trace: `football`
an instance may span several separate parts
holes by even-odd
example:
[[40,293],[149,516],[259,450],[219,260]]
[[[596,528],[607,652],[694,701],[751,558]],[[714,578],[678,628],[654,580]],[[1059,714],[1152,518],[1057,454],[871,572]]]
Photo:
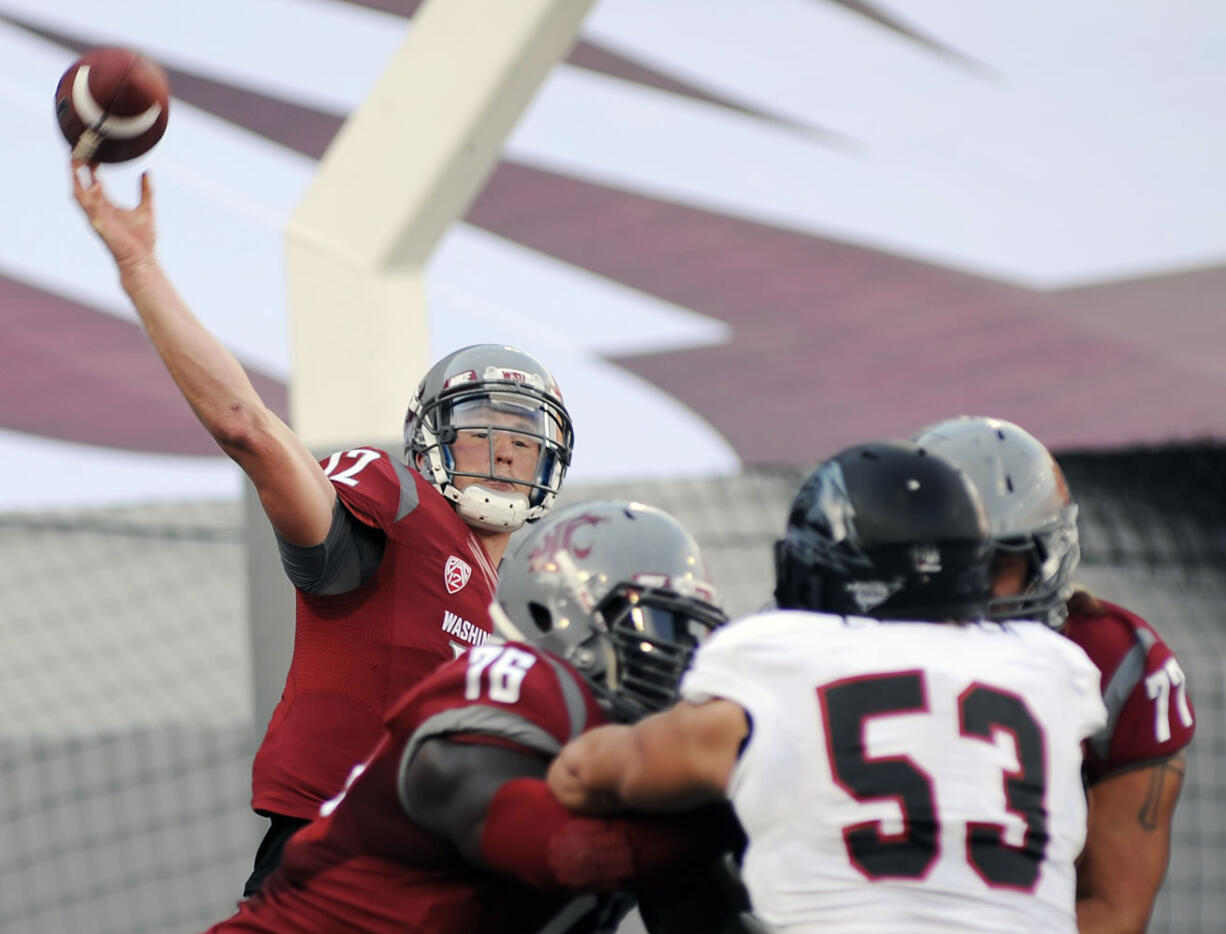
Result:
[[59,126],[75,157],[91,164],[124,162],[147,153],[161,138],[167,126],[169,103],[169,81],[162,66],[132,49],[109,47],[90,50],[73,63],[60,79],[55,96],[55,105]]

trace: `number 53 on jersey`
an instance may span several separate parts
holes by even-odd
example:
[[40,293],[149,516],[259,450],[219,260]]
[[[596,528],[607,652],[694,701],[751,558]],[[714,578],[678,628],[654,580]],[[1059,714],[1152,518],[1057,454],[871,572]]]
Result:
[[[896,807],[899,819],[869,817],[843,826],[842,832],[847,854],[853,866],[869,879],[923,879],[940,858],[965,860],[988,887],[1028,891],[1036,884],[1048,844],[1047,775],[1044,734],[1040,724],[1022,697],[989,684],[974,682],[957,696],[953,709],[943,715],[929,708],[925,671],[917,670],[852,677],[820,686],[818,695],[832,779],[848,794],[874,811]],[[907,736],[926,737],[925,749],[962,740],[961,757],[980,755],[985,767],[976,774],[989,776],[1002,751],[1013,760],[995,769],[1000,806],[998,820],[964,820],[965,852],[942,854],[942,825],[973,809],[959,806],[959,799],[973,790],[959,787],[957,777],[930,773],[911,755],[901,750]],[[895,754],[872,754],[868,738],[879,723],[888,746],[891,736],[904,740]]]

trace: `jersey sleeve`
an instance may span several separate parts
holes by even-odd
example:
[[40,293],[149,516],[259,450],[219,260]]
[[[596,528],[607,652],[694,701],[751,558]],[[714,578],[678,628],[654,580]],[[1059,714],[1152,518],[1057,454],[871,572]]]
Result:
[[491,799],[482,834],[482,857],[495,871],[542,889],[562,888],[578,891],[611,891],[633,885],[655,884],[691,873],[740,840],[740,829],[727,806],[715,805],[682,814],[658,815],[622,815],[606,818],[584,816],[569,812],[553,797],[544,781],[520,777],[505,783]]
[[1102,697],[1108,713],[1107,724],[1091,738],[1086,754],[1086,772],[1093,783],[1123,770],[1174,756],[1191,742],[1195,729],[1195,716],[1185,674],[1171,649],[1146,621],[1128,611],[1104,602],[1101,616],[1072,616],[1065,635],[1084,650],[1101,672]]
[[764,717],[773,715],[776,702],[774,693],[769,689],[771,671],[776,663],[777,648],[775,643],[764,641],[759,634],[771,631],[772,620],[764,616],[748,618],[720,628],[700,647],[682,681],[680,691],[682,699],[696,704],[719,698],[737,703],[752,716]]
[[390,534],[393,526],[417,509],[420,499],[418,484],[420,476],[386,451],[373,448],[356,448],[336,452],[321,460],[320,465],[332,483],[344,507],[362,522]]
[[1002,624],[1002,628],[1027,639],[1031,665],[1040,664],[1039,659],[1046,659],[1044,679],[1049,683],[1047,693],[1060,719],[1083,744],[1103,729],[1107,721],[1108,714],[1101,696],[1101,671],[1082,648],[1045,625],[1028,622]]
[[724,792],[730,799],[743,784],[772,746],[780,742],[780,735],[790,733],[794,719],[787,708],[787,694],[777,689],[781,683],[786,683],[794,666],[796,641],[803,629],[813,630],[825,625],[824,618],[812,615],[800,620],[797,614],[778,611],[734,622],[717,630],[697,652],[692,666],[682,680],[681,695],[684,700],[700,703],[717,698],[735,703],[747,714],[750,730],[747,740],[743,743]]

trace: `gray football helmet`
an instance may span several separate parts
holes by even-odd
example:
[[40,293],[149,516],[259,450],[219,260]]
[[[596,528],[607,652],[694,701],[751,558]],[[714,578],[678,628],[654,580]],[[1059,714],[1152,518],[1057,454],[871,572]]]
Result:
[[992,598],[988,613],[994,619],[1038,619],[1058,629],[1067,617],[1066,603],[1073,590],[1072,577],[1078,567],[1080,552],[1076,520],[1078,511],[1060,467],[1045,446],[1022,428],[1008,421],[980,416],[960,416],[924,428],[914,439],[926,448],[953,461],[968,474],[979,489],[988,518],[997,554],[1023,554],[1029,565],[1021,594]]
[[[573,445],[573,426],[553,375],[533,355],[506,345],[485,344],[459,349],[440,360],[424,375],[410,404],[404,425],[405,461],[417,469],[446,497],[455,503],[458,514],[471,525],[495,531],[512,531],[545,515],[552,506],[570,462]],[[540,445],[529,493],[494,489],[479,482],[508,480],[495,474],[495,433],[520,435]],[[489,443],[489,468],[483,472],[458,472],[452,449],[460,430],[483,432]],[[479,481],[459,490],[455,483],[456,477],[474,477]]]
[[491,614],[496,633],[504,639],[534,644],[566,660],[585,678],[607,714],[617,722],[632,722],[649,713],[666,708],[676,701],[680,678],[700,641],[728,619],[718,606],[695,538],[675,519],[657,508],[629,501],[599,501],[573,505],[550,516],[517,541],[503,561]]

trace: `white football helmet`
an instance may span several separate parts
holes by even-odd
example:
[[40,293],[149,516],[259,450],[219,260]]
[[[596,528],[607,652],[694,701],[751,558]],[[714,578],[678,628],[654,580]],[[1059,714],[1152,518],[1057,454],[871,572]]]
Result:
[[1058,629],[1067,617],[1066,603],[1073,590],[1072,577],[1078,565],[1080,553],[1076,520],[1078,510],[1059,465],[1043,444],[1015,423],[987,417],[961,416],[929,426],[916,435],[915,441],[930,451],[942,455],[962,468],[977,486],[987,514],[996,554],[1023,554],[1027,559],[1027,575],[1020,594],[993,598],[988,607],[989,616],[996,619],[1038,619]]

